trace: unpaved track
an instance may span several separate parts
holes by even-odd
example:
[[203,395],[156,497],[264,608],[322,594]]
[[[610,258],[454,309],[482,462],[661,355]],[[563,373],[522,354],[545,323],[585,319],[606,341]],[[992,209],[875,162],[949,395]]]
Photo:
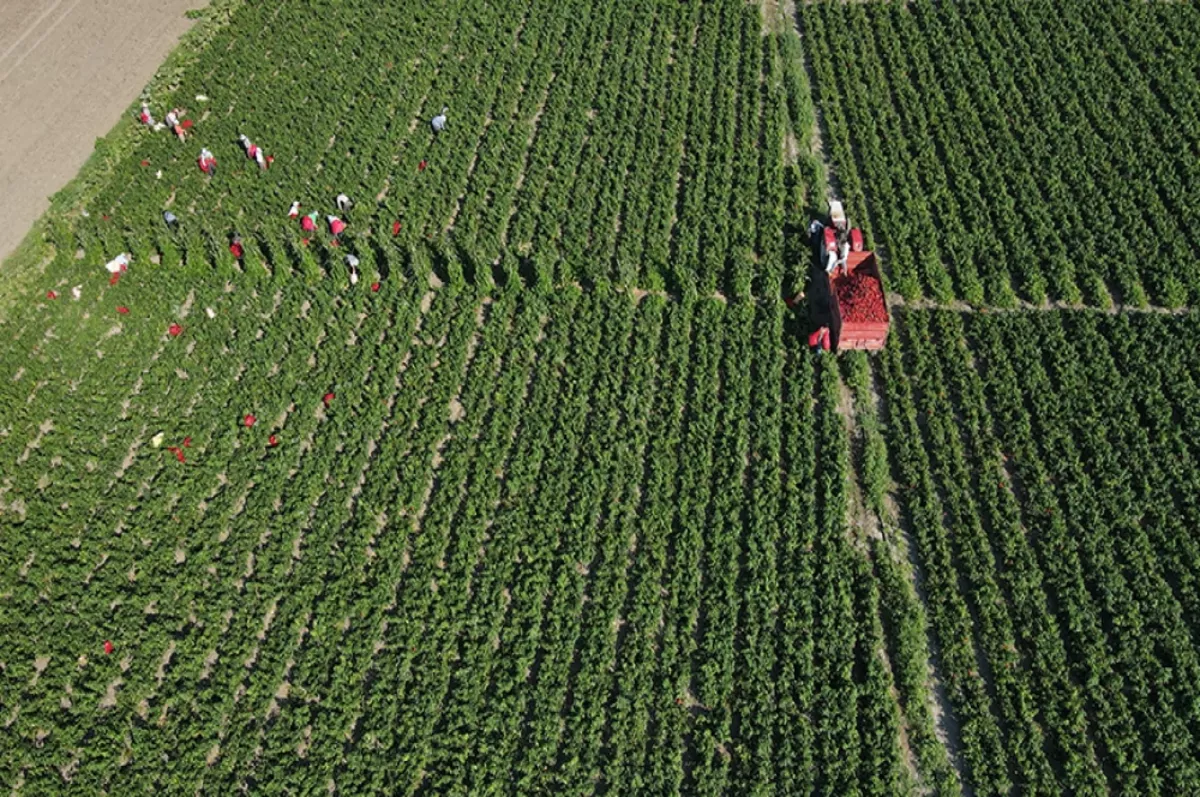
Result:
[[[10,253],[49,204],[48,199],[74,176],[93,151],[95,140],[109,131],[192,23],[183,16],[187,9],[205,6],[207,0],[0,0],[0,247],[0,261]],[[161,117],[162,109],[155,107],[156,119]]]

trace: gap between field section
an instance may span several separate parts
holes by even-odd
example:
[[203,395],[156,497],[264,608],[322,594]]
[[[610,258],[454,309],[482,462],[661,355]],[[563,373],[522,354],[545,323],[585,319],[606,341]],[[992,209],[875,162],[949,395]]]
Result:
[[1126,313],[1135,314],[1152,314],[1180,316],[1190,313],[1193,309],[1187,306],[1175,308],[1158,305],[1148,305],[1114,304],[1104,307],[1075,304],[1058,301],[1035,304],[1021,299],[1012,307],[988,306],[977,307],[961,300],[945,303],[929,298],[911,300],[905,299],[900,293],[888,292],[887,299],[890,308],[902,308],[908,310],[943,310],[962,313],[999,314],[1064,311],[1091,312],[1113,315]]

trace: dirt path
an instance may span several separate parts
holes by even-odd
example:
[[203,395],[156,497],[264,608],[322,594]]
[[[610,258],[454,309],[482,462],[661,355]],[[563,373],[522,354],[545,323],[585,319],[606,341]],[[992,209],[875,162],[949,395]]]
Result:
[[207,0],[3,0],[0,29],[0,177],[0,261],[10,253],[49,204],[47,200],[75,175],[94,149],[95,140],[109,132],[192,22],[183,16],[186,9],[205,6]]

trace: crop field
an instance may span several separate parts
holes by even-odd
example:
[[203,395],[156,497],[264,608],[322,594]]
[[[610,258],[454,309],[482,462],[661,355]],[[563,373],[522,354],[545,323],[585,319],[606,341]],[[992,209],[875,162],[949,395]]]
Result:
[[[741,2],[438,0],[418,4],[336,0],[275,4],[217,0],[146,92],[154,113],[186,107],[187,142],[127,119],[62,195],[0,285],[0,780],[13,794],[539,794],[1193,794],[1200,788],[1200,446],[1197,198],[1196,11],[1187,3],[831,3],[782,7]],[[878,248],[892,303],[892,337],[883,353],[807,351],[808,312],[785,304],[811,270],[806,225],[835,190]],[[841,290],[865,322],[881,320],[884,296],[848,279]],[[342,191],[353,200],[340,236],[323,223]],[[238,144],[246,133],[273,159],[261,171]],[[320,216],[312,232],[287,214],[293,201]],[[196,168],[202,146],[218,158],[212,177]],[[128,251],[129,270],[111,276],[104,263]],[[446,106],[447,128],[435,137],[429,120]]]
[[1200,80],[1195,71],[1200,12],[1194,3],[1142,3],[1119,0],[1012,1],[969,4],[922,1],[907,3],[818,2],[797,7],[828,153],[851,216],[867,223],[869,237],[885,251],[894,288],[909,298],[961,299],[974,304],[1012,306],[1016,301],[1180,306],[1200,302]]
[[716,793],[760,787],[892,790],[902,777],[890,680],[875,652],[882,643],[876,586],[845,533],[847,438],[836,409],[837,372],[830,361],[815,370],[793,335],[784,347],[781,306],[678,302],[606,291],[508,292],[493,296],[451,286],[332,296],[294,280],[237,287],[197,276],[186,289],[165,271],[140,285],[182,319],[179,337],[131,311],[118,334],[110,306],[56,305],[70,312],[11,341],[29,365],[5,377],[3,460],[14,464],[3,498],[20,519],[3,539],[3,557],[21,568],[5,592],[7,734],[2,769],[33,794],[59,786],[137,791],[193,784],[215,793],[257,784],[287,791],[490,791],[512,781],[519,791],[609,789]]
[[1200,663],[1196,644],[1199,556],[1194,531],[1200,519],[1200,453],[1196,397],[1200,375],[1197,317],[1113,316],[1084,312],[968,316],[942,311],[903,314],[903,346],[891,349],[881,364],[900,499],[923,566],[930,620],[977,792],[1184,794],[1198,785]]
[[[148,130],[87,207],[94,225],[81,225],[78,236],[153,248],[146,231],[162,229],[160,214],[167,208],[181,217],[184,244],[222,253],[233,230],[271,250],[300,243],[299,227],[286,214],[293,200],[308,211],[332,212],[333,197],[345,191],[356,203],[348,215],[351,252],[394,243],[399,251],[432,241],[453,249],[469,271],[520,258],[539,277],[558,282],[609,281],[646,288],[743,296],[780,290],[785,200],[789,188],[783,152],[792,109],[803,115],[810,98],[792,83],[801,66],[779,52],[795,38],[764,34],[759,8],[734,1],[643,6],[632,2],[496,4],[482,0],[443,0],[414,7],[409,4],[321,2],[298,6],[243,6],[180,80],[170,102],[184,107],[196,125],[186,144]],[[236,143],[244,132],[275,159],[262,174]],[[218,157],[218,177],[210,181],[195,165],[202,145]],[[447,106],[449,125],[436,142],[428,121]]]

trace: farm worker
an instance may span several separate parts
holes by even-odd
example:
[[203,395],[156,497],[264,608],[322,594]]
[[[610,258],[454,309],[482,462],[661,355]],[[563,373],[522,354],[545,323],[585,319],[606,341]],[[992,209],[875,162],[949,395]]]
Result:
[[253,159],[255,158],[258,147],[252,143],[250,139],[244,134],[239,134],[239,140],[246,152],[248,158]]
[[105,267],[108,272],[112,274],[117,275],[125,272],[131,260],[131,256],[127,253],[121,253],[115,258],[107,263]]
[[301,205],[300,201],[294,201],[291,206],[288,213],[288,217],[293,219],[298,216]]
[[215,169],[217,164],[214,155],[207,149],[203,148],[198,159],[199,168],[206,174],[211,176],[215,173]]
[[178,227],[178,219],[171,211],[163,211],[163,218],[165,223],[171,231],[176,231]]
[[260,169],[265,171],[268,167],[268,161],[263,150],[256,147],[254,158]]
[[833,274],[837,268],[839,263],[838,254],[834,251],[828,251],[826,257],[826,262],[825,269],[828,274]]
[[315,232],[316,228],[316,221],[319,215],[318,211],[313,211],[313,212],[301,218],[301,226],[303,232],[310,233]]
[[346,223],[337,217],[331,215],[327,216],[327,220],[331,234],[338,237],[346,228]]
[[174,108],[168,112],[165,118],[167,126],[171,128],[180,141],[186,140],[186,133],[179,118],[186,112],[182,109],[178,108]]
[[340,193],[336,199],[336,204],[339,211],[344,214],[348,211],[352,203],[349,197],[344,193]]
[[141,107],[141,111],[139,117],[141,123],[147,126],[153,127],[155,123],[147,104],[143,102]]
[[350,277],[350,281],[352,285],[357,284],[358,278],[357,266],[359,265],[359,260],[354,254],[347,254],[345,260],[351,270]]
[[232,255],[239,261],[241,261],[244,255],[244,250],[240,236],[235,233],[233,237],[232,242],[229,248]]
[[830,331],[828,327],[822,326],[809,335],[808,344],[810,348],[815,348],[819,355],[830,349]]
[[811,238],[824,230],[825,226],[820,220],[814,220],[810,223],[809,230],[809,234]]
[[431,120],[431,126],[435,134],[442,132],[445,128],[447,120],[447,115],[448,107],[443,107],[440,113]]

